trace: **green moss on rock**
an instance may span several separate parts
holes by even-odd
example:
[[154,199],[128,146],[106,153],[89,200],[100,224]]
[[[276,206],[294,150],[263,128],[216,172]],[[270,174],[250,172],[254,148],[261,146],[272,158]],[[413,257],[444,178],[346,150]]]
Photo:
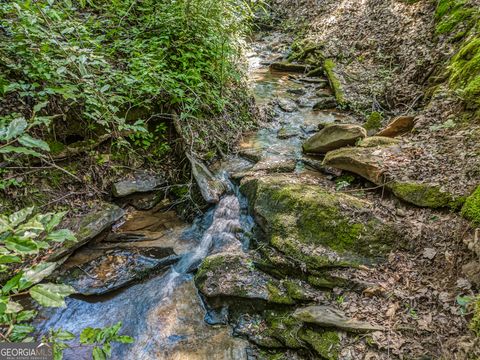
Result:
[[466,200],[461,211],[462,215],[469,220],[476,226],[480,226],[480,185]]
[[304,263],[310,268],[321,268],[327,266],[349,266],[370,262],[375,258],[380,257],[389,250],[393,239],[398,238],[392,226],[383,222],[371,213],[364,218],[353,215],[361,211],[368,213],[370,203],[345,194],[332,193],[317,185],[299,184],[294,177],[274,175],[263,177],[259,179],[245,179],[241,187],[242,192],[248,196],[257,220],[273,246],[283,253],[300,262]]
[[395,183],[388,184],[388,186],[396,196],[405,201],[421,207],[440,208],[449,207],[455,209],[461,206],[463,202],[462,198],[455,197],[451,194],[442,190],[439,186],[429,184],[410,182],[393,182]]
[[480,337],[480,296],[478,296],[474,305],[474,311],[472,320],[470,322],[469,326],[470,328],[474,333],[477,337]]
[[364,125],[364,127],[368,130],[378,130],[382,126],[382,122],[383,118],[382,114],[378,112],[372,112],[368,117]]
[[339,358],[341,348],[340,347],[340,337],[338,332],[334,331],[316,331],[309,329],[302,329],[299,334],[300,338],[311,346],[322,358],[330,360],[335,360]]
[[324,62],[324,70],[334,94],[338,104],[341,105],[345,105],[346,103],[342,86],[339,79],[334,70],[336,66],[335,62],[331,59],[326,59]]

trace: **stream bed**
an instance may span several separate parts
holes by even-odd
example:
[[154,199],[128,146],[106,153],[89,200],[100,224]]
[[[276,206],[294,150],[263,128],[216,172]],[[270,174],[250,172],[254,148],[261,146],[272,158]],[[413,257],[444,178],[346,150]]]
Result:
[[[306,158],[302,153],[302,142],[322,125],[344,119],[346,115],[332,111],[313,111],[313,106],[322,98],[332,96],[324,78],[304,79],[302,75],[270,71],[268,64],[281,55],[269,49],[276,36],[264,37],[252,45],[252,52],[248,55],[250,66],[249,77],[258,105],[271,107],[273,114],[270,121],[262,125],[260,129],[245,136],[239,147],[238,155],[232,155],[211,167],[212,171],[227,184],[228,190],[218,203],[190,226],[170,219],[161,230],[154,228],[156,242],[147,244],[169,250],[166,255],[175,256],[171,264],[163,268],[156,275],[104,295],[83,296],[67,299],[67,308],[43,311],[44,322],[39,326],[41,332],[51,328],[60,328],[78,334],[84,327],[105,327],[122,320],[122,333],[134,337],[135,343],[113,346],[112,359],[248,359],[250,351],[248,341],[231,336],[231,329],[224,325],[209,326],[205,321],[206,310],[194,284],[192,272],[207,255],[223,251],[248,251],[249,241],[255,223],[248,213],[248,206],[234,182],[246,175],[259,172],[268,173],[287,168],[298,173],[310,171],[318,160]],[[74,347],[64,352],[65,360],[90,359],[91,348]],[[69,262],[77,268],[76,259],[97,249],[79,249]],[[141,214],[134,215],[127,222],[134,225],[140,221]],[[114,270],[105,269],[107,277]],[[84,278],[93,277],[87,273]],[[132,225],[126,231],[132,231]]]

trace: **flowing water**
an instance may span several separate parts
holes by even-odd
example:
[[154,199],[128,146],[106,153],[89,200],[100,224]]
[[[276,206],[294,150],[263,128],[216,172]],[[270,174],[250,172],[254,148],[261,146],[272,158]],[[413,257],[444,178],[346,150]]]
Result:
[[[301,150],[301,142],[322,123],[335,121],[343,115],[328,111],[314,112],[312,106],[321,94],[327,92],[323,81],[306,82],[286,73],[273,73],[268,70],[267,62],[279,55],[267,50],[272,39],[266,38],[254,45],[249,57],[251,83],[259,106],[284,100],[295,108],[291,111],[283,111],[276,105],[274,119],[259,130],[245,137],[240,146],[240,150],[254,152],[262,159],[257,165],[239,156],[231,156],[213,168],[217,175],[225,178],[231,190],[217,204],[178,237],[178,241],[182,243],[184,252],[179,261],[164,273],[105,296],[74,298],[67,299],[67,308],[43,313],[45,320],[40,326],[40,332],[52,328],[61,328],[78,334],[84,327],[102,327],[111,325],[119,321],[123,322],[122,333],[135,337],[135,343],[126,345],[114,345],[112,359],[248,359],[248,345],[246,341],[230,336],[230,329],[225,326],[209,326],[204,322],[205,310],[194,285],[192,272],[207,255],[216,252],[242,249],[247,252],[249,239],[254,223],[248,212],[246,202],[228,179],[231,174],[258,168],[260,163],[267,167],[287,161],[294,162],[297,171],[302,171],[304,160]],[[91,348],[75,347],[66,351],[64,358],[68,360],[90,359]]]

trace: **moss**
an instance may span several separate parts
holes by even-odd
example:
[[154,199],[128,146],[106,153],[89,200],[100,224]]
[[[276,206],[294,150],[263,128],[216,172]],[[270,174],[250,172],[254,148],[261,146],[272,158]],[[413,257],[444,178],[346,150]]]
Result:
[[449,207],[453,209],[459,208],[463,204],[464,199],[460,197],[455,197],[450,193],[442,191],[439,186],[420,183],[408,182],[400,183],[402,182],[396,182],[387,185],[395,195],[403,200],[418,206],[420,207],[441,208]]
[[480,185],[466,200],[461,211],[461,214],[475,225],[480,227]]
[[326,59],[324,62],[324,67],[325,73],[329,81],[331,87],[333,91],[338,104],[341,106],[346,105],[346,102],[344,96],[343,90],[340,82],[334,70],[335,70],[336,65],[332,59]]
[[268,233],[270,242],[275,248],[312,268],[319,268],[330,265],[345,266],[355,265],[365,262],[365,257],[370,256],[377,257],[389,250],[392,239],[392,228],[375,219],[368,221],[353,220],[353,213],[363,209],[368,208],[369,204],[351,196],[340,194],[331,193],[315,185],[292,184],[288,177],[282,178],[270,177],[249,181],[241,187],[242,192],[246,193],[261,226]]
[[54,140],[47,141],[47,142],[50,148],[50,152],[53,156],[54,155],[61,153],[66,147],[64,144],[58,141]]
[[357,145],[360,147],[380,147],[394,145],[399,143],[399,140],[394,138],[379,136],[373,136],[364,139],[360,141],[361,142]]
[[364,125],[364,127],[368,130],[378,130],[382,126],[382,122],[383,118],[382,114],[378,112],[372,112],[368,117]]
[[480,296],[478,296],[474,305],[473,314],[473,316],[470,322],[469,327],[474,333],[477,337],[480,337]]
[[295,301],[287,294],[283,291],[277,287],[277,285],[271,282],[269,282],[268,284],[267,282],[267,287],[269,294],[269,298],[268,296],[269,302],[270,302],[278,304],[282,304],[291,305],[295,303]]
[[310,329],[303,329],[299,334],[300,338],[307,343],[323,358],[330,360],[335,360],[339,358],[340,352],[340,338],[339,334],[335,331],[314,331]]
[[286,312],[281,312],[269,310],[265,312],[265,317],[268,328],[266,336],[270,336],[278,340],[285,346],[289,348],[296,349],[302,348],[303,345],[298,336],[298,332],[302,327],[303,323],[292,317],[290,313]]
[[220,256],[209,256],[204,259],[199,267],[197,272],[195,276],[195,283],[199,284],[204,282],[207,278],[209,276],[206,274],[214,269],[220,268],[223,266],[224,262],[224,257]]

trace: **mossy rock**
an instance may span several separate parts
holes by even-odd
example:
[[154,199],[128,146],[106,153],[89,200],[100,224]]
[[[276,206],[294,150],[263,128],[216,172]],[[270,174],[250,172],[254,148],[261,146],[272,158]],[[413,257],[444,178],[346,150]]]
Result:
[[299,284],[298,281],[288,279],[281,281],[257,269],[254,264],[253,260],[243,253],[219,253],[207,257],[202,263],[195,277],[195,282],[200,292],[208,298],[220,299],[221,298],[242,298],[240,299],[263,301],[269,303],[288,305],[294,304],[298,301],[308,301],[313,299],[314,293],[307,285]]
[[324,70],[334,94],[338,104],[342,106],[346,104],[345,96],[342,87],[341,83],[338,76],[335,71],[336,65],[333,59],[326,59],[324,62]]
[[281,252],[312,269],[320,269],[332,266],[351,266],[375,262],[389,251],[393,242],[400,238],[393,224],[386,223],[374,215],[369,202],[344,194],[332,193],[318,185],[302,183],[300,178],[293,175],[272,175],[259,178],[247,178],[242,181],[241,190],[248,198],[257,222],[265,233],[270,244]]
[[340,334],[336,331],[325,330],[321,330],[315,331],[311,329],[302,329],[299,333],[300,339],[311,346],[322,358],[322,359],[335,360],[339,359],[340,352],[341,348],[341,343]]
[[426,183],[410,182],[395,182],[387,184],[387,187],[398,197],[403,200],[420,207],[437,208],[442,208],[447,207],[455,209],[460,207],[464,200],[462,197],[456,197],[449,193],[443,190],[439,186]]
[[326,126],[316,134],[307,139],[303,145],[303,151],[306,153],[323,153],[347,146],[351,145],[355,145],[356,142],[366,137],[367,133],[363,127],[352,124],[331,124]]
[[476,226],[480,226],[480,186],[478,186],[476,190],[466,199],[465,203],[462,208],[461,213],[464,217],[472,222]]
[[378,130],[382,126],[382,122],[383,118],[382,114],[378,112],[372,112],[368,117],[364,125],[364,126],[367,130],[372,131]]

